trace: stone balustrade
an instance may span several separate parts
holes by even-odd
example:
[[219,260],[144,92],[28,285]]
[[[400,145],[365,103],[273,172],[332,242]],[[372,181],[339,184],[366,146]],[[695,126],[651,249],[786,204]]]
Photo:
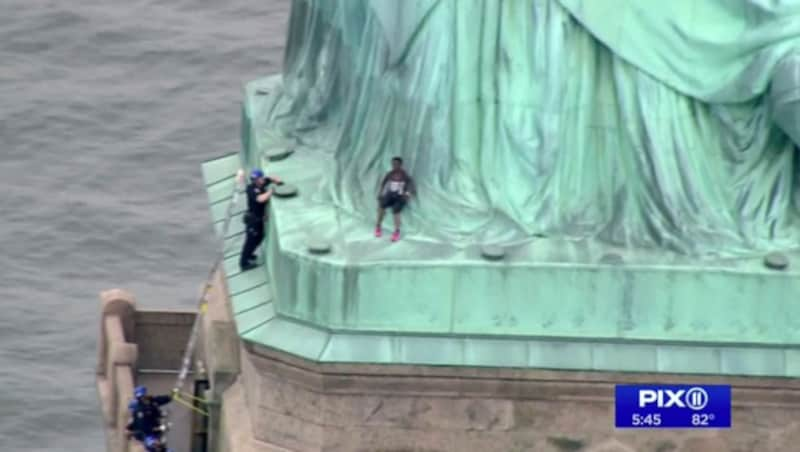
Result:
[[98,340],[98,351],[97,382],[107,434],[107,451],[112,452],[143,452],[144,450],[140,445],[126,438],[125,429],[128,418],[127,401],[132,399],[138,354],[138,346],[133,342],[135,323],[135,300],[132,294],[122,290],[116,289],[100,293],[101,305],[100,336]]

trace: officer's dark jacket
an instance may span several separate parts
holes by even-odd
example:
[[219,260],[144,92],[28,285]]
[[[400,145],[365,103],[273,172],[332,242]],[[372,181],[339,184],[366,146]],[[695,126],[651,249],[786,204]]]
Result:
[[254,183],[249,184],[246,189],[248,205],[248,214],[246,220],[255,221],[259,221],[264,219],[266,210],[267,203],[259,203],[256,198],[267,191],[270,184],[275,182],[269,178],[265,178],[266,182],[263,186],[259,187]]
[[127,427],[131,432],[140,432],[146,435],[151,434],[158,427],[161,415],[160,406],[167,404],[173,399],[169,396],[153,396],[151,397],[143,397],[134,401],[135,406],[131,408],[132,418]]

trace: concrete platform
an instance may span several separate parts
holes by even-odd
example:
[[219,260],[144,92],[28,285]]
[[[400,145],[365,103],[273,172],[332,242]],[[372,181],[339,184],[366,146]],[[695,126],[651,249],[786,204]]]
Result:
[[[141,452],[145,450],[135,441],[126,439],[125,428],[130,418],[127,406],[133,395],[133,388],[138,385],[147,386],[149,394],[170,394],[175,384],[190,330],[196,316],[195,312],[179,311],[137,311],[133,294],[120,290],[111,290],[101,293],[101,318],[98,345],[97,387],[106,433],[108,452]],[[171,431],[167,434],[170,447],[177,451],[195,451],[199,443],[193,436],[198,418],[193,411],[173,401],[167,407]],[[194,375],[190,374],[182,388],[184,393],[194,394]]]

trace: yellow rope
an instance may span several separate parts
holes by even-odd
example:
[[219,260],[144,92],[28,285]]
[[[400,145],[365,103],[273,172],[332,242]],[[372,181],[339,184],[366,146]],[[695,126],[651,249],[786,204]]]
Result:
[[196,397],[188,393],[184,392],[180,392],[179,394],[186,397],[191,400],[198,401],[204,404],[207,404],[208,402],[205,398]]
[[173,398],[173,400],[205,416],[209,416],[207,412],[196,407],[192,404],[187,402],[180,398],[179,394],[176,394]]

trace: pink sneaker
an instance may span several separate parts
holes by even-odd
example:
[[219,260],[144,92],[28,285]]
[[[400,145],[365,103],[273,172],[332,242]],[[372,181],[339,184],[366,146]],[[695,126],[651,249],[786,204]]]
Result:
[[400,238],[400,233],[399,231],[395,231],[392,235],[391,237],[391,241],[393,242],[397,242]]
[[380,227],[376,227],[375,232],[375,237],[380,238],[382,235],[382,229]]

